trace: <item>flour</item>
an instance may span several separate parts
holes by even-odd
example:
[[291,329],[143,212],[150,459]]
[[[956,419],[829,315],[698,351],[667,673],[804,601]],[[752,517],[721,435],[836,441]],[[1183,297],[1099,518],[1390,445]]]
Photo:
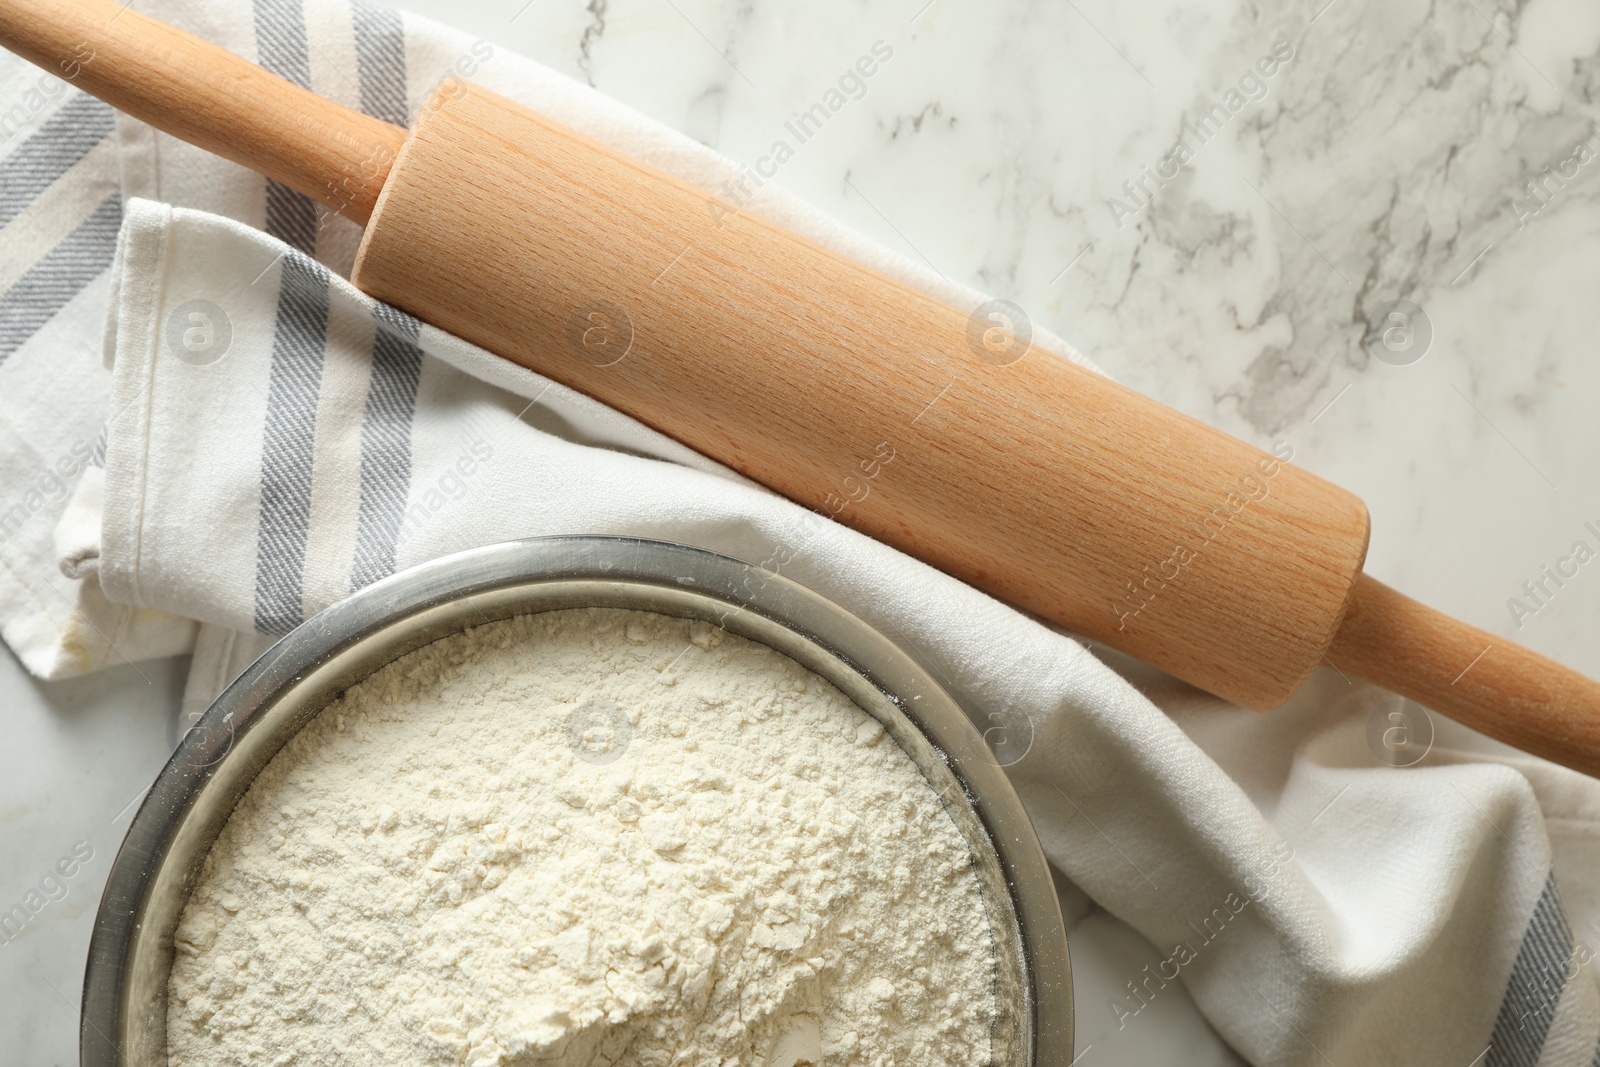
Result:
[[698,622],[614,609],[578,609],[509,619],[445,638],[372,674],[301,731],[259,776],[215,843],[178,928],[168,1012],[169,1064],[414,1064],[706,1067],[986,1065],[995,1013],[995,954],[969,849],[925,779],[880,725],[830,684],[769,648]]

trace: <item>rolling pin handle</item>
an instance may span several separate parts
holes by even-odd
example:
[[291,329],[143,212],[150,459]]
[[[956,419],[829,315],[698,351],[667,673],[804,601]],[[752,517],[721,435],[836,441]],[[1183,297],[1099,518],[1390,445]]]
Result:
[[1364,678],[1498,740],[1596,777],[1600,777],[1600,684],[1526,648],[1446,616],[1363,574],[1358,581],[1349,609],[1329,651],[1327,660],[1340,670]]
[[0,0],[0,44],[123,112],[169,134],[277,180],[359,224],[365,226],[408,132],[319,96],[209,42],[111,0]]

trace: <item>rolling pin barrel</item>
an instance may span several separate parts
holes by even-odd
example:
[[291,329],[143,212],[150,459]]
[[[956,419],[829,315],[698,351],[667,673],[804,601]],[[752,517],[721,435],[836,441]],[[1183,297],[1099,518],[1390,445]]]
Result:
[[1204,688],[1256,709],[1278,705],[1308,676],[1332,640],[1365,554],[1369,522],[1362,502],[1343,490],[998,328],[909,288],[477,86],[451,82],[424,108],[369,222],[353,274],[357,286],[436,325],[610,404],[788,496],[1033,611],[1140,656]]

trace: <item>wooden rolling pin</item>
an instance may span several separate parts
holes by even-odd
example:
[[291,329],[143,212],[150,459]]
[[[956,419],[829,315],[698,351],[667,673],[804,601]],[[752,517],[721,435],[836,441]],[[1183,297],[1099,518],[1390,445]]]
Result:
[[109,0],[0,0],[0,44],[143,121],[290,186],[366,227],[353,278],[369,294],[619,409],[788,496],[1003,598],[1249,708],[1275,708],[1324,660],[1530,752],[1600,776],[1600,686],[1552,661],[1426,608],[1362,574],[1370,523],[1359,499],[1305,471],[1033,346],[1003,311],[952,308],[484,89],[452,77],[435,92],[410,133],[315,96],[219,48]]

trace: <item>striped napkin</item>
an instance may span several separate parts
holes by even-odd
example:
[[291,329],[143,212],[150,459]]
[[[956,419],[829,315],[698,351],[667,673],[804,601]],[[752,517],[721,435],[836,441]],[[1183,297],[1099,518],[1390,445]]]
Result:
[[[195,714],[275,638],[353,590],[404,567],[468,546],[541,533],[629,534],[698,544],[780,570],[845,605],[921,656],[996,744],[1059,872],[1070,919],[1097,902],[1149,939],[1149,962],[1078,1005],[1080,1064],[1124,1062],[1181,986],[1231,1047],[1253,1064],[1600,1065],[1600,783],[1533,759],[1433,748],[1399,760],[1387,744],[1397,722],[1425,726],[1426,712],[1324,671],[1285,709],[1264,717],[1229,706],[1104,649],[1091,649],[916,561],[780,498],[610,409],[369,299],[345,281],[359,233],[303,197],[132,122],[7,55],[1,61],[0,128],[0,634],[35,675],[60,678],[130,659],[193,653],[186,709]],[[208,37],[321,94],[401,124],[443,75],[467,75],[709,190],[738,172],[733,163],[540,66],[410,16],[346,0],[151,0],[143,10]],[[963,307],[981,301],[766,186],[750,208]],[[1036,344],[1077,359],[1060,340],[1038,334]]]

